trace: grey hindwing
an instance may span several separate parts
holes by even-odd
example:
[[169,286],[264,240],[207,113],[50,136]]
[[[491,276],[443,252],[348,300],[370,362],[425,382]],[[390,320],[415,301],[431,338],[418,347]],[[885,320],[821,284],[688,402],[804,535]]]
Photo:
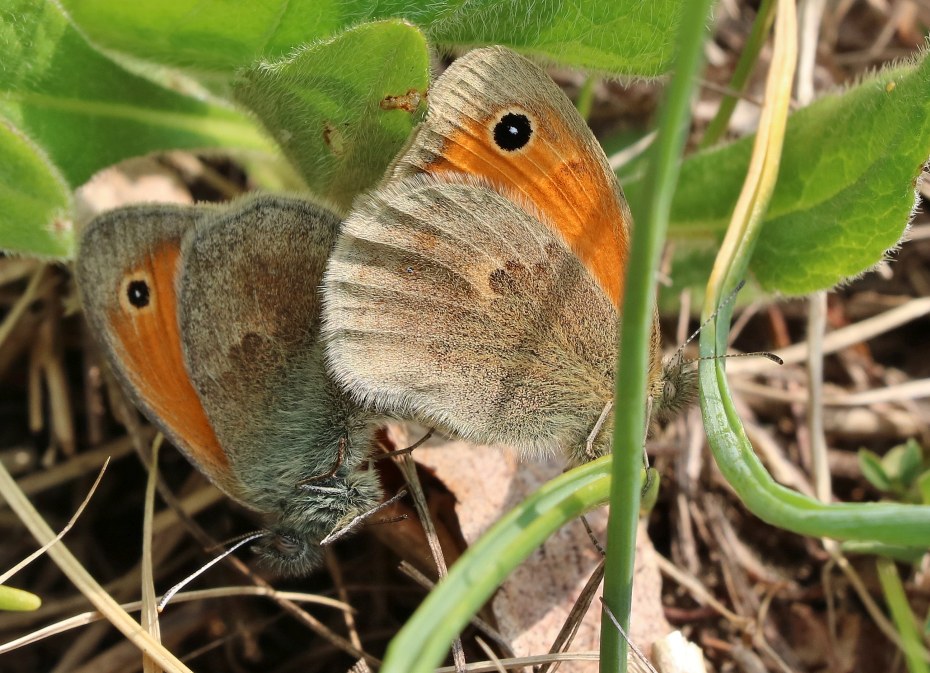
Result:
[[364,402],[401,417],[413,418],[479,442],[503,442],[531,451],[552,451],[583,440],[612,394],[616,310],[591,276],[562,240],[528,208],[469,176],[418,177],[405,179],[358,201],[334,252],[325,280],[324,333],[333,376]]

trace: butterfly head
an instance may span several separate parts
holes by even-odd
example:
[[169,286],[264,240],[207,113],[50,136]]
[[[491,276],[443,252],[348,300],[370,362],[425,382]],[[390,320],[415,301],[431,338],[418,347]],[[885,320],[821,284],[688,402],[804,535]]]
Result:
[[658,380],[654,397],[654,417],[663,420],[668,420],[675,417],[681,412],[688,408],[696,401],[698,392],[696,364],[694,360],[685,360],[679,352],[663,361],[661,376]]
[[355,519],[376,508],[381,499],[381,490],[375,472],[341,469],[335,476],[318,481],[299,485],[293,496],[281,504],[281,513],[278,519],[269,526],[268,534],[260,539],[253,547],[261,562],[277,574],[284,576],[299,576],[307,574],[321,565],[323,557],[321,545],[326,538],[349,524]]

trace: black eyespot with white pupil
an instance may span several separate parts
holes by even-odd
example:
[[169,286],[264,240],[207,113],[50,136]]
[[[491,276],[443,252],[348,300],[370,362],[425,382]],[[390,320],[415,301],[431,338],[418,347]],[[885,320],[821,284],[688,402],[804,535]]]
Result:
[[146,307],[150,302],[150,291],[148,283],[143,280],[132,280],[127,287],[127,299],[131,305],[139,309]]
[[512,152],[520,149],[527,145],[533,133],[533,128],[530,120],[525,114],[512,112],[504,115],[495,126],[493,132],[494,140],[498,147],[506,151]]

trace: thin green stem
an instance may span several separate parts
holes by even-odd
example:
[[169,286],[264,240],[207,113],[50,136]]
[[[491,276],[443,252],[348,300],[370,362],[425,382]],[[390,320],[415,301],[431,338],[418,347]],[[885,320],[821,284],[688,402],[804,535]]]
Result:
[[594,99],[594,91],[600,79],[597,75],[589,75],[585,80],[579,92],[575,105],[580,115],[585,121],[589,121]]
[[876,569],[886,602],[902,642],[904,654],[909,673],[930,673],[930,667],[926,660],[916,619],[910,607],[894,561],[886,558],[877,558],[876,563]]
[[[550,535],[567,522],[607,501],[611,470],[611,455],[578,467],[547,483],[503,517],[473,545],[464,554],[437,585],[389,645],[381,673],[427,673],[434,670],[449,650],[450,644],[511,571]],[[643,484],[637,483],[634,490],[638,492]]]
[[[769,32],[774,18],[775,0],[763,0],[758,12],[750,34],[745,45],[731,79],[729,86],[730,90],[738,93],[742,92],[757,61],[759,54]],[[717,142],[725,132],[738,99],[738,95],[730,94],[723,98],[715,115],[706,130],[699,145],[701,149],[711,146]]]
[[[690,104],[703,61],[702,50],[712,0],[690,0],[683,8],[674,76],[669,85],[661,111],[656,142],[652,147],[644,192],[650,196],[644,212],[636,214],[625,287],[617,381],[615,393],[616,415],[613,448],[614,455],[604,601],[628,633],[629,629],[636,532],[639,512],[641,457],[645,421],[647,360],[654,310],[653,280],[657,271],[688,128]],[[608,620],[602,620],[600,672],[604,673],[627,670],[627,643]]]

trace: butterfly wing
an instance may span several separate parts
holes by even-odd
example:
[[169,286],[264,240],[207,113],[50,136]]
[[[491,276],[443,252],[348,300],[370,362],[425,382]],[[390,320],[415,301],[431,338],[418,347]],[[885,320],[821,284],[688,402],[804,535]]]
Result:
[[550,225],[516,194],[505,196],[481,179],[449,173],[403,179],[357,201],[335,248],[325,278],[324,336],[328,343],[328,360],[335,378],[362,402],[479,442],[502,442],[533,453],[567,449],[576,461],[605,403],[612,397],[616,311],[592,275]]
[[184,340],[187,368],[223,445],[227,448],[234,471],[241,476],[243,491],[254,506],[267,510],[276,508],[282,496],[295,495],[299,481],[331,470],[337,462],[340,440],[348,441],[346,462],[355,465],[368,446],[364,441],[365,416],[337,389],[326,374],[319,339],[319,289],[325,264],[339,229],[338,217],[304,200],[272,196],[250,199],[199,223],[196,234],[185,241],[179,317]]
[[629,245],[630,211],[601,147],[568,98],[544,71],[527,59],[501,46],[475,50],[456,60],[429,90],[429,108],[425,119],[388,174],[386,184],[416,174],[462,173],[480,177],[503,193],[514,194],[546,215],[546,224],[553,227],[588,268],[615,305],[619,306]]
[[87,319],[102,345],[112,369],[136,404],[182,452],[212,480],[222,486],[231,486],[229,462],[185,369],[181,335],[177,320],[177,283],[183,239],[191,234],[197,221],[206,213],[202,209],[164,205],[128,207],[103,214],[91,222],[82,233],[76,263],[76,275]]

